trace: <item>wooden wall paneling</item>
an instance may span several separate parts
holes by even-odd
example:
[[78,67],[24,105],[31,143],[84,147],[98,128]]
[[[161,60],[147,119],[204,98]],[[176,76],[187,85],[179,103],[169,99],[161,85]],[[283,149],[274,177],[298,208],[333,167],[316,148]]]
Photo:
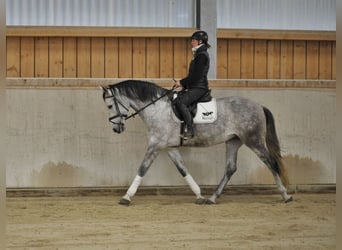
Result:
[[[191,42],[188,40],[186,40],[186,51],[188,52],[187,54],[186,65],[187,63],[186,69],[187,67],[187,73],[190,65],[191,60],[194,58],[194,53],[192,53],[192,49]],[[209,47],[208,51],[209,55],[210,58],[211,49]]]
[[118,78],[119,59],[118,44],[118,38],[105,38],[105,77],[108,78]]
[[336,42],[334,42],[336,41],[332,42],[332,58],[331,56],[332,63],[331,61],[332,69],[332,80],[336,80]]
[[64,44],[63,49],[63,77],[66,78],[73,78],[77,77],[77,58],[76,53],[77,49],[76,42],[76,38],[74,37],[65,37],[63,43]]
[[331,63],[332,51],[331,42],[329,41],[320,41],[319,46],[319,79],[330,80],[332,79],[332,67]]
[[147,38],[146,41],[146,77],[149,78],[159,78],[160,76],[159,74],[160,70],[159,59],[159,55],[160,45],[159,38]]
[[80,78],[87,78],[91,77],[91,38],[85,37],[78,37],[77,40],[77,77]]
[[[7,37],[7,77],[77,77],[88,78],[95,77],[118,78],[181,78],[186,75],[192,56],[190,44],[185,36],[158,36],[153,28],[153,34],[133,34],[125,29],[121,29],[120,36],[107,35],[108,30],[102,29],[100,33],[84,32],[72,34],[67,30],[59,30],[59,34],[41,32],[50,30],[46,28],[39,32],[35,29],[31,29],[29,34],[26,27],[18,30],[13,28]],[[311,33],[294,33],[289,37],[287,32],[278,33],[279,36],[273,37],[274,30],[267,33],[260,33],[260,36],[241,36],[240,30],[233,33],[223,33],[218,37],[217,60],[217,79],[266,79],[280,79],[336,80],[336,41],[333,33],[327,38],[325,33],[319,32],[313,38]],[[17,32],[23,32],[19,36]]]
[[254,78],[257,79],[266,79],[267,77],[267,41],[263,39],[257,39],[256,41],[255,39],[254,60]]
[[217,44],[217,78],[222,79],[226,79],[228,76],[228,40],[226,39],[218,39]]
[[293,78],[296,79],[305,79],[306,77],[306,41],[299,40],[293,42],[294,51],[293,52],[293,62],[294,60],[293,67]]
[[237,39],[231,39],[233,40],[228,40],[228,78],[231,79],[240,79],[241,77],[241,40]]
[[[188,74],[189,67],[191,62],[193,58],[192,48],[191,44],[188,44],[187,49],[187,60],[186,64],[187,66],[186,65],[187,71],[186,71]],[[209,50],[209,57],[210,55],[210,48]]]
[[7,64],[6,69],[7,73],[7,77],[20,77],[20,38],[18,37],[8,37],[7,40],[7,46],[6,44],[7,50],[6,49]]
[[163,78],[172,78],[174,77],[173,64],[174,59],[173,52],[173,39],[171,38],[161,38],[160,41],[160,77]]
[[217,38],[244,39],[254,39],[283,40],[301,40],[332,41],[336,41],[336,31],[325,31],[305,30],[284,30],[266,29],[268,30],[262,29],[222,29],[218,28],[217,31]]
[[293,79],[293,41],[287,40],[282,40],[281,43],[281,60],[280,65],[281,69],[280,76],[281,79]]
[[132,78],[133,74],[132,69],[132,38],[122,37],[124,38],[119,38],[119,78]]
[[105,54],[104,56],[105,51],[104,38],[100,37],[94,37],[92,38],[91,39],[91,77],[94,78],[104,78],[105,68]]
[[49,67],[49,47],[48,38],[46,37],[38,37],[36,38],[35,39],[35,56],[34,54],[35,60],[35,77],[48,77]]
[[133,38],[133,47],[132,64],[133,70],[132,68],[133,74],[133,78],[145,78],[146,76],[146,39],[144,38]]
[[[193,58],[193,53],[191,48],[192,48],[191,44],[188,39],[186,39],[187,43],[186,41],[186,58],[185,67],[186,71],[185,69],[185,74],[182,76],[178,78],[174,78],[176,79],[180,79],[185,78],[188,74],[190,64]],[[210,55],[210,48],[209,50],[209,57]]]
[[20,76],[23,77],[34,77],[34,38],[32,37],[25,37],[21,38],[21,44],[20,49],[21,47],[20,54],[21,55],[20,62],[21,73]]
[[[186,59],[187,58],[185,63],[186,65],[186,74],[188,74],[190,65],[191,62],[194,57],[194,53],[192,53],[192,51],[191,40],[187,39],[185,40],[186,42],[186,47],[187,55]],[[208,49],[209,55],[210,58],[210,49]],[[212,65],[208,65],[211,66],[212,68]]]
[[59,37],[50,37],[49,40],[49,77],[59,78],[63,77],[63,38]]
[[[91,27],[87,26],[18,26],[9,25],[6,30],[7,36],[27,36],[36,37],[41,36],[50,37],[54,36],[55,37],[179,37],[188,38],[190,34],[196,30],[195,28],[189,28],[141,27],[105,27],[95,26]],[[221,38],[240,39],[261,39],[284,40],[297,40],[336,41],[336,31],[292,30],[277,30],[271,29],[267,30],[263,29],[217,29],[217,37]]]
[[11,36],[52,37],[181,37],[188,38],[191,33],[195,31],[195,28],[183,28],[173,27],[175,28],[167,27],[129,27],[125,26],[121,27],[89,26],[26,26],[8,25],[6,31],[7,36]]
[[174,62],[173,66],[174,70],[174,77],[177,78],[184,78],[187,74],[188,69],[187,64],[188,44],[188,39],[181,38],[178,38],[174,39]]
[[278,40],[269,40],[268,43],[267,72],[267,78],[270,79],[279,79],[280,77],[280,60],[281,56],[280,41]]
[[307,41],[307,52],[306,57],[307,55],[307,59],[306,61],[307,65],[306,69],[307,73],[306,72],[307,79],[318,79],[319,73],[319,42],[317,41]]
[[246,40],[242,40],[241,43],[241,78],[244,79],[253,79],[254,75],[254,40],[248,40],[250,39]]

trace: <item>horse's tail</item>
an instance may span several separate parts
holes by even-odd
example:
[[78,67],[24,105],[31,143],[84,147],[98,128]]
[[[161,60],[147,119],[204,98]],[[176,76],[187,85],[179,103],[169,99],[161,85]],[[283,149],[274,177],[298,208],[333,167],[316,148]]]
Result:
[[288,187],[289,183],[287,172],[283,163],[280,148],[278,137],[277,137],[275,125],[274,118],[270,110],[265,107],[263,107],[266,119],[266,125],[267,129],[266,134],[266,143],[271,156],[271,160],[270,164],[273,169],[278,173],[285,187]]

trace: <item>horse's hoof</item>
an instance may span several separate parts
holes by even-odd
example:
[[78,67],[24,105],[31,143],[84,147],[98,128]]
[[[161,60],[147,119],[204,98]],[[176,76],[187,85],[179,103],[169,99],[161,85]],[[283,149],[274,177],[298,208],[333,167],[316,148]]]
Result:
[[290,198],[289,197],[286,201],[285,199],[285,203],[288,203],[293,201],[293,199],[291,195]]
[[206,203],[206,199],[204,198],[198,198],[197,200],[196,198],[195,204],[202,205]]
[[216,204],[217,203],[209,199],[207,199],[205,203],[205,204],[210,205]]
[[119,202],[118,204],[126,206],[129,206],[130,205],[130,201],[126,199],[122,198]]

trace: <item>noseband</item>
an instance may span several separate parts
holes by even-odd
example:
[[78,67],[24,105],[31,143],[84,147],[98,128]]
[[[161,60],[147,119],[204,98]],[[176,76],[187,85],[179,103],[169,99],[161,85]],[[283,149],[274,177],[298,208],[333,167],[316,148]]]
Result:
[[[120,127],[124,125],[122,121],[122,120],[127,118],[127,114],[125,114],[121,113],[119,106],[119,105],[125,109],[128,113],[129,110],[121,101],[114,96],[113,91],[111,88],[109,88],[111,92],[111,96],[104,96],[104,99],[113,98],[114,104],[116,109],[117,115],[112,116],[108,118],[109,122],[113,124],[119,125]],[[121,117],[120,122],[115,122],[114,119],[118,118],[116,117]]]

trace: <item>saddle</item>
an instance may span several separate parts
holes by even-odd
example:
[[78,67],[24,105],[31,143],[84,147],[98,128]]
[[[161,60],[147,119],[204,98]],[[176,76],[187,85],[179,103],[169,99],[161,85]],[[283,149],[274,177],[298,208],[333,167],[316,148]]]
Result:
[[[198,102],[188,106],[189,111],[192,116],[194,124],[212,123],[212,122],[216,121],[217,117],[217,114],[216,99],[211,96],[211,90],[209,89],[198,101]],[[177,97],[177,93],[174,93],[171,100],[173,113],[173,117],[175,121],[182,122],[182,117],[179,112],[176,106],[175,101]]]

